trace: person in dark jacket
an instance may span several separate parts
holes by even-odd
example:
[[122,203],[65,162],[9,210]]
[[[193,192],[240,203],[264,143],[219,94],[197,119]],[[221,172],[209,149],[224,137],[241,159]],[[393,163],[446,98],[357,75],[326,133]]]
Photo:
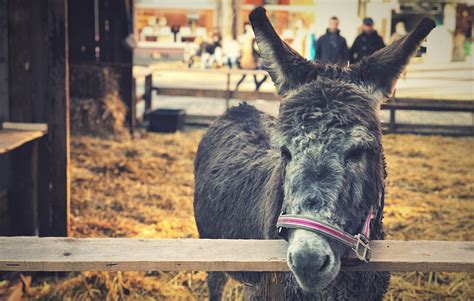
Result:
[[374,22],[372,18],[364,18],[362,26],[362,34],[358,35],[353,44],[350,51],[350,59],[351,63],[355,63],[359,61],[364,57],[369,55],[378,50],[385,47],[383,40],[378,34],[374,27]]
[[348,49],[346,41],[340,34],[338,27],[339,23],[339,19],[336,17],[332,17],[329,21],[329,26],[326,33],[319,38],[316,42],[316,59],[320,61],[337,64],[346,64],[348,60]]

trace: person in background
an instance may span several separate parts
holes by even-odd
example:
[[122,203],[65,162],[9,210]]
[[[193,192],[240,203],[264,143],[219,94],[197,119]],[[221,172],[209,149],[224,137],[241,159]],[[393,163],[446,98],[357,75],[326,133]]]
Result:
[[239,42],[241,46],[241,52],[240,67],[243,69],[256,69],[257,67],[258,54],[254,46],[255,42],[255,38],[252,27],[251,27],[250,23],[244,23],[244,33],[239,38]]
[[241,50],[238,41],[229,36],[224,38],[223,42],[223,46],[224,62],[229,68],[233,68],[237,69],[239,66],[239,59],[241,55]]
[[355,63],[359,61],[364,57],[369,55],[378,50],[386,46],[385,45],[382,39],[374,28],[374,22],[372,18],[364,18],[362,26],[362,34],[358,35],[353,44],[350,51],[350,57],[351,63]]
[[147,25],[144,27],[142,29],[139,36],[140,36],[140,41],[156,41],[157,39],[158,26],[157,25],[156,18],[154,17],[149,17],[147,21]]
[[[241,69],[254,70],[262,69],[262,61],[259,56],[257,50],[257,46],[255,40],[255,36],[252,27],[249,23],[244,23],[244,34],[239,37],[239,39],[241,46],[241,56],[239,66]],[[268,75],[264,75],[261,81],[259,81],[256,74],[253,74],[254,83],[256,88],[255,91],[259,91],[260,86],[266,81]],[[236,92],[245,79],[248,74],[243,74],[241,78],[236,85],[235,90]]]
[[304,55],[305,45],[305,40],[307,35],[307,31],[305,28],[303,20],[299,19],[295,20],[295,25],[294,38],[291,44],[290,45],[293,49],[299,53],[299,54]]
[[311,24],[309,28],[309,32],[306,37],[305,44],[305,55],[303,56],[309,60],[315,60],[316,58],[316,46],[317,42],[316,37],[315,31],[316,33],[315,24]]
[[348,49],[346,41],[340,34],[340,30],[338,29],[339,23],[339,19],[334,16],[329,21],[329,26],[325,34],[318,39],[316,43],[316,59],[322,61],[330,63],[339,64],[346,64],[348,60]]
[[200,51],[199,51],[201,59],[201,69],[211,68],[217,66],[215,67],[220,67],[222,64],[222,56],[223,58],[221,40],[222,40],[221,36],[218,32],[214,32],[210,41],[204,41],[200,46]]

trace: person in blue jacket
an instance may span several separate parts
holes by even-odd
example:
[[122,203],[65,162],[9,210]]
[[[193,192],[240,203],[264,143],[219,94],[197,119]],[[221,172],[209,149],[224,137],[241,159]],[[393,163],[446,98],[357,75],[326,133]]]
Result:
[[335,16],[330,18],[329,22],[329,26],[325,34],[320,37],[316,42],[316,59],[327,63],[342,64],[346,64],[348,60],[348,56],[349,52],[345,38],[340,35],[340,30],[338,29],[339,23],[339,19]]
[[382,48],[385,47],[383,40],[378,34],[374,27],[374,22],[372,18],[364,18],[362,26],[362,34],[358,35],[353,44],[350,51],[350,59],[351,63],[355,63],[359,61],[364,57],[369,55]]

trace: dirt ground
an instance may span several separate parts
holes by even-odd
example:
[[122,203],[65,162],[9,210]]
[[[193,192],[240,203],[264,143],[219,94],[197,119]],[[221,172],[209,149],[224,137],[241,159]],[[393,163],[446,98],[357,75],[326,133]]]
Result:
[[[72,168],[72,235],[79,237],[196,238],[197,232],[193,217],[193,159],[203,130],[196,130],[172,134],[150,134],[134,140],[107,139],[73,135],[71,148]],[[385,216],[387,239],[410,240],[420,239],[433,240],[474,240],[474,158],[473,154],[474,139],[402,135],[388,135],[383,138],[388,170]],[[155,300],[199,300],[207,298],[206,273],[202,272],[125,272],[111,273],[86,272],[63,274],[24,274],[11,273],[0,275],[0,300],[21,290],[26,299],[57,300],[96,300],[100,299]],[[474,298],[472,274],[462,273],[415,273],[394,273],[386,300],[466,300]],[[230,282],[224,292],[227,300],[242,299],[242,288],[237,282]]]

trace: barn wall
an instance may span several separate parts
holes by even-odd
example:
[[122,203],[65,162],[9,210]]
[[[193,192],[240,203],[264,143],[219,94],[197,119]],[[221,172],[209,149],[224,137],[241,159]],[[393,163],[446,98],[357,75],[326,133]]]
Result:
[[[0,11],[5,17],[0,16],[0,21],[6,23],[8,30],[8,36],[0,35],[0,39],[5,38],[6,43],[0,43],[8,51],[8,61],[4,65],[8,78],[7,82],[8,96],[3,102],[8,102],[7,119],[14,122],[41,123],[48,123],[48,136],[41,139],[33,141],[9,153],[7,161],[9,165],[0,176],[0,185],[3,177],[8,179],[7,209],[10,221],[10,235],[31,235],[68,236],[69,201],[69,101],[67,41],[67,0],[0,0]],[[0,189],[0,200],[4,197]],[[1,167],[7,166],[0,160]]]
[[37,0],[33,1],[25,0],[10,0],[8,4],[8,28],[13,29],[9,31],[9,41],[8,45],[10,52],[10,60],[9,77],[12,79],[22,79],[20,80],[11,80],[9,88],[10,100],[10,120],[17,122],[47,122],[48,118],[47,114],[48,84],[48,78],[47,74],[48,66],[46,42],[48,38],[46,30],[47,20],[47,9],[48,5],[46,0]]

